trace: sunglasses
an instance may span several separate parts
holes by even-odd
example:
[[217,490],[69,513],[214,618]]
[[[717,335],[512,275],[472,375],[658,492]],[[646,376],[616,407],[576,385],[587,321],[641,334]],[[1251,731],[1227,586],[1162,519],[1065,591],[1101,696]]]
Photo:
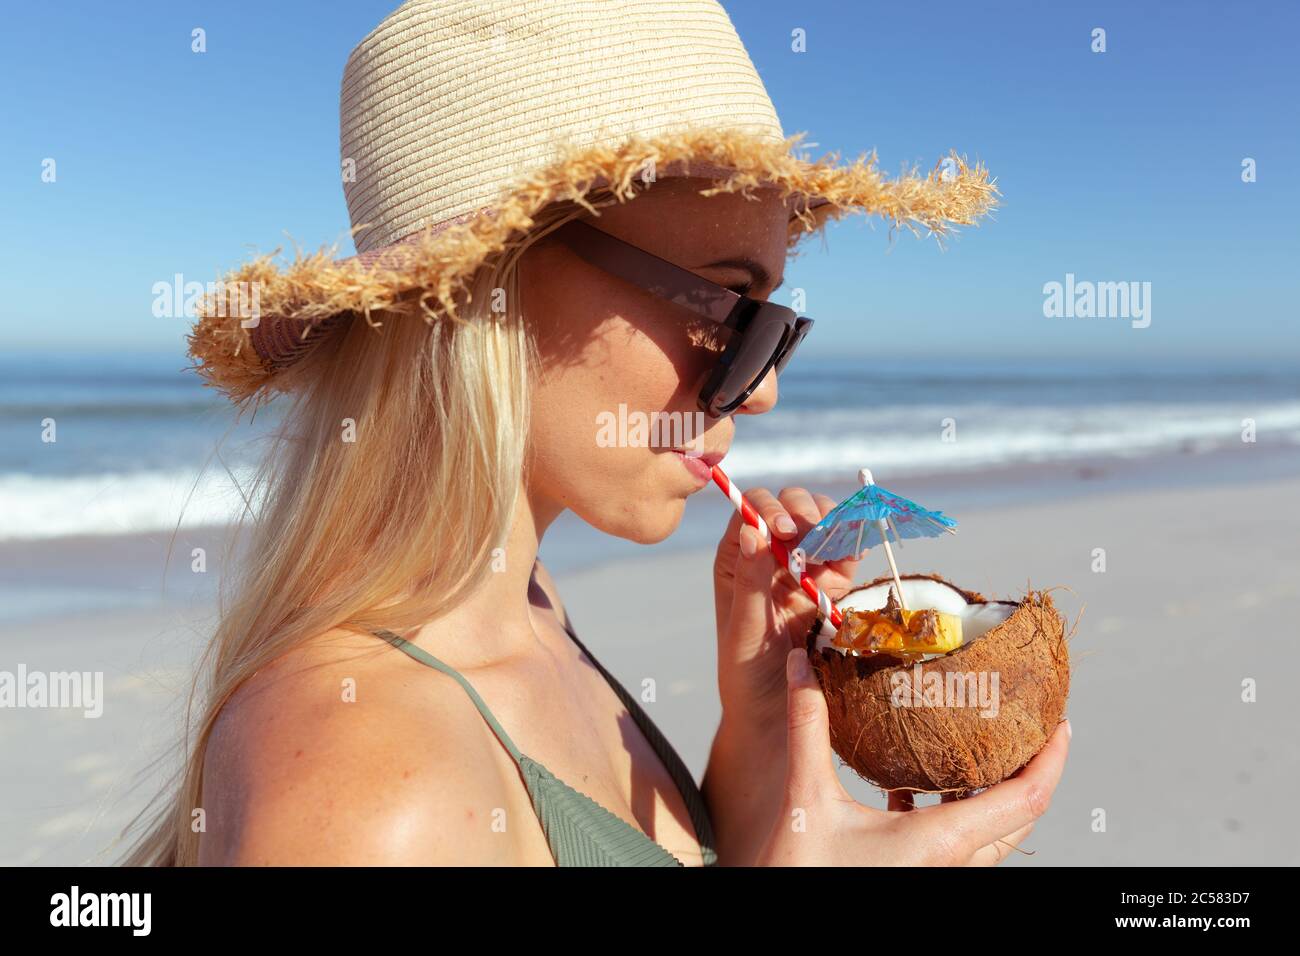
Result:
[[684,268],[576,219],[550,233],[590,264],[710,320],[731,331],[721,355],[703,383],[698,399],[699,407],[712,418],[720,418],[738,409],[774,369],[778,376],[812,326],[814,320],[799,316],[788,307],[751,298],[709,281]]

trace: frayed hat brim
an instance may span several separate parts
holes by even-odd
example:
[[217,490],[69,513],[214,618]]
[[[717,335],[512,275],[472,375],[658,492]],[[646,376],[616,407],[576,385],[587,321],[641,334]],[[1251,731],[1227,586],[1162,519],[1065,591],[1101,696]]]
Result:
[[[416,297],[426,320],[456,316],[456,298],[479,267],[533,225],[533,217],[550,203],[568,200],[587,206],[586,195],[604,187],[620,202],[635,197],[648,169],[657,177],[692,174],[715,182],[703,195],[776,187],[792,211],[788,249],[849,211],[880,215],[894,227],[943,236],[955,225],[974,224],[997,204],[997,190],[986,169],[953,154],[925,176],[914,170],[889,180],[878,171],[874,155],[865,155],[846,165],[835,154],[813,161],[795,152],[802,134],[780,141],[740,131],[703,129],[652,138],[633,137],[617,145],[564,149],[557,161],[504,188],[497,202],[475,214],[432,226],[399,242],[346,259],[334,260],[332,250],[301,254],[282,266],[274,262],[279,251],[261,256],[226,275],[199,308],[187,345],[202,378],[239,405],[265,398],[283,389],[280,373],[344,322],[370,316]],[[256,322],[248,319],[246,290],[255,288]]]

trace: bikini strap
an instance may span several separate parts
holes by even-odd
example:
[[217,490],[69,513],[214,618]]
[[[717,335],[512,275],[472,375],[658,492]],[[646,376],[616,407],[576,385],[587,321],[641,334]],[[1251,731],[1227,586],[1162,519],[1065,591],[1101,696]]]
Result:
[[715,837],[707,805],[689,769],[639,701],[583,644],[566,620],[562,625],[571,639],[595,666],[624,705],[652,748],[660,758],[683,799],[696,830],[697,837],[703,850],[706,865],[716,865]]
[[644,710],[627,689],[591,653],[578,637],[566,620],[561,625],[577,647],[594,665],[620,700],[629,711],[635,722],[650,739],[653,748],[662,756],[662,752],[652,736],[649,728],[653,726]]
[[387,630],[375,630],[374,633],[418,661],[436,669],[456,680],[466,691],[485,720],[515,761],[519,765],[523,756],[482,699],[465,678],[454,669],[439,660],[417,645]]

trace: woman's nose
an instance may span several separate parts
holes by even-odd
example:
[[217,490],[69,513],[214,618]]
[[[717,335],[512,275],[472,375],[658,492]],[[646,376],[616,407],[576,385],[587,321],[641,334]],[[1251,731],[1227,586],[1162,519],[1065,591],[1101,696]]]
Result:
[[773,368],[767,374],[759,385],[743,404],[737,408],[734,414],[761,414],[771,410],[777,402],[778,398],[777,372]]

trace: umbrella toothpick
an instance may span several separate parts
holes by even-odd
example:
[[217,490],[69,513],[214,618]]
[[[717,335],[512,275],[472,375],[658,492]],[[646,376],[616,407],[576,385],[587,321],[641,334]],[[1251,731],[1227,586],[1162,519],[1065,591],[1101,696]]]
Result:
[[893,532],[895,540],[901,550],[903,547],[903,537],[900,533],[896,524],[892,516],[886,516],[886,520],[888,523],[890,528]]
[[882,518],[878,524],[889,565],[896,585],[900,607],[904,610],[908,610],[903,594],[901,581],[888,536],[888,527]]
[[[876,485],[870,469],[859,469],[860,489],[832,509],[804,537],[800,543],[808,560],[836,561],[848,558],[859,561],[863,546],[874,547],[871,537],[878,531],[886,554],[893,580],[892,591],[897,594],[898,607],[905,612],[910,610],[907,606],[890,538],[902,548],[904,537],[936,537],[943,533],[953,533],[957,522],[940,512],[927,510],[916,503]],[[746,513],[741,497],[719,477],[715,466],[715,479],[723,490],[728,492],[737,508]],[[804,586],[811,596],[817,594],[815,586]],[[773,551],[778,544],[773,540]]]

